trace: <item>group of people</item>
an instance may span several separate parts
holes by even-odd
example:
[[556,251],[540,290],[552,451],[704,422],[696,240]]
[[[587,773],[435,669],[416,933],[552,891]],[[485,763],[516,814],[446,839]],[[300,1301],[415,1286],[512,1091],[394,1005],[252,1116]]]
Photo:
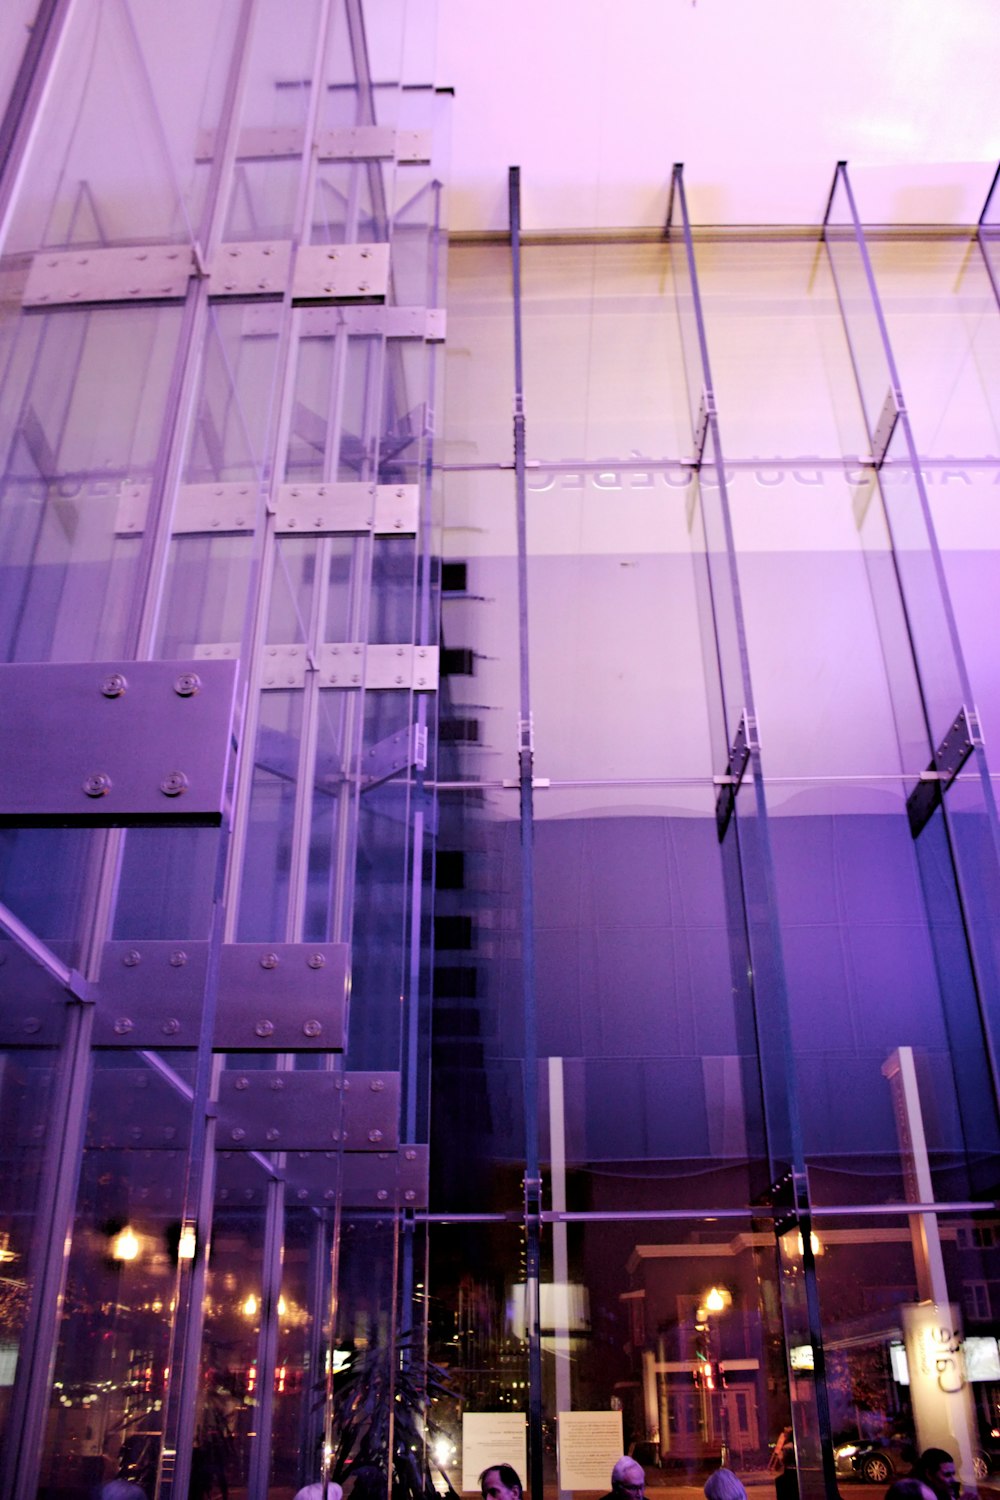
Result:
[[[911,1474],[896,1481],[887,1490],[885,1500],[956,1500],[961,1492],[953,1456],[943,1449],[929,1448],[922,1453]],[[614,1463],[611,1475],[611,1490],[600,1500],[644,1500],[645,1474],[641,1465],[633,1458],[624,1455]],[[504,1463],[485,1468],[479,1479],[482,1500],[524,1500],[524,1489],[517,1471],[508,1464]],[[710,1475],[704,1485],[705,1500],[747,1500],[746,1490],[736,1474],[727,1467],[721,1467]],[[782,1457],[781,1471],[775,1478],[776,1500],[797,1500],[798,1490],[793,1447],[789,1442]]]

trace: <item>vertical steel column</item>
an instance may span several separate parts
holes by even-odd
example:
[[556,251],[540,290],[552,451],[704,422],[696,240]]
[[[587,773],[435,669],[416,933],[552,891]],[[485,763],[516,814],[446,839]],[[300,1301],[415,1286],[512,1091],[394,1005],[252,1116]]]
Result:
[[[758,1077],[751,1081],[760,1103],[762,1132],[770,1173],[769,1199],[775,1210],[776,1257],[781,1255],[780,1236],[793,1227],[810,1246],[811,1216],[803,1145],[760,744],[758,740],[733,530],[691,226],[687,209],[682,165],[677,164],[672,179],[667,231],[678,227],[683,251],[677,268],[686,280],[687,301],[678,311],[689,379],[695,468],[699,474],[700,512],[705,538],[708,605],[706,655],[717,663],[720,704],[716,732],[726,735],[717,752],[725,756],[716,810],[731,924],[734,993],[744,1001],[747,1014],[737,1019],[740,1030],[755,1050]],[[813,1258],[809,1248],[803,1256],[803,1308],[794,1308],[781,1299],[787,1349],[793,1327],[800,1332],[802,1318],[815,1355],[811,1398],[793,1403],[793,1420],[802,1494],[837,1494],[817,1283]],[[740,801],[740,788],[749,776],[749,798]],[[705,490],[710,487],[717,498],[711,507]],[[757,1121],[747,1121],[752,1136]],[[789,1366],[789,1387],[796,1388]]]
[[513,440],[516,501],[519,634],[519,776],[521,856],[522,994],[524,1038],[524,1110],[525,1144],[524,1209],[526,1244],[525,1318],[529,1352],[528,1486],[533,1496],[542,1496],[544,1483],[540,1311],[541,1191],[538,1127],[537,1034],[534,946],[533,747],[529,662],[525,419],[523,381],[521,277],[520,168],[509,168],[509,216],[512,268],[514,343],[514,395]]
[[[837,165],[824,222],[824,235],[872,448],[871,467],[878,478],[891,550],[894,602],[902,621],[895,655],[904,654],[913,685],[908,698],[892,680],[892,644],[886,651],[893,707],[902,744],[929,760],[909,797],[907,807],[927,904],[953,1065],[957,1068],[955,1092],[966,1138],[970,1174],[976,1175],[979,1160],[1000,1146],[1000,821],[955,617],[912,428],[846,164]],[[992,1192],[992,1176],[972,1185]]]
[[27,166],[30,149],[50,92],[75,0],[40,0],[6,111],[0,120],[0,254],[3,250],[11,216]]

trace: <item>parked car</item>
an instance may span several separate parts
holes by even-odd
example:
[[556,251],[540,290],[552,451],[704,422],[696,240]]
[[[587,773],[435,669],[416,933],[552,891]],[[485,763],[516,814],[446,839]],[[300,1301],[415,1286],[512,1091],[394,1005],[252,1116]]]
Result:
[[834,1451],[837,1473],[847,1476],[854,1475],[869,1483],[891,1483],[893,1479],[909,1473],[917,1457],[911,1441],[899,1436],[882,1440],[860,1439],[835,1445]]
[[[917,1456],[911,1441],[901,1436],[880,1440],[858,1439],[835,1445],[834,1451],[837,1473],[844,1476],[854,1475],[866,1482],[886,1484],[909,1474]],[[974,1474],[977,1480],[985,1479],[1000,1459],[1000,1453],[979,1449],[973,1455]]]

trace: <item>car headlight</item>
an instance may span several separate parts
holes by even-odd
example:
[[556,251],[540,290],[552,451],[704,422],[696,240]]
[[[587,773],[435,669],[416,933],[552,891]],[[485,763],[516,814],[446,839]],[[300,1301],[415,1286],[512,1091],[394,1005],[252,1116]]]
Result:
[[847,1458],[852,1457],[856,1454],[858,1450],[856,1445],[845,1445],[835,1449],[835,1456]]

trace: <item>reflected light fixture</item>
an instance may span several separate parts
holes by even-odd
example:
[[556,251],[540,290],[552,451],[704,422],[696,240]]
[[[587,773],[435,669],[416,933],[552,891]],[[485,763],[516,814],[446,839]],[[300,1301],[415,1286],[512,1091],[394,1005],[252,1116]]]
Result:
[[189,1223],[184,1225],[181,1230],[178,1242],[177,1254],[179,1259],[194,1259],[196,1252],[196,1235],[195,1226]]
[[258,1308],[258,1303],[254,1294],[250,1292],[242,1306],[242,1311],[246,1317],[251,1318],[256,1315]]
[[704,1308],[710,1313],[718,1313],[723,1311],[732,1303],[732,1296],[725,1287],[713,1286],[704,1297]]
[[138,1256],[140,1247],[138,1239],[130,1226],[125,1226],[114,1238],[112,1242],[111,1253],[114,1259],[122,1261],[132,1261]]

